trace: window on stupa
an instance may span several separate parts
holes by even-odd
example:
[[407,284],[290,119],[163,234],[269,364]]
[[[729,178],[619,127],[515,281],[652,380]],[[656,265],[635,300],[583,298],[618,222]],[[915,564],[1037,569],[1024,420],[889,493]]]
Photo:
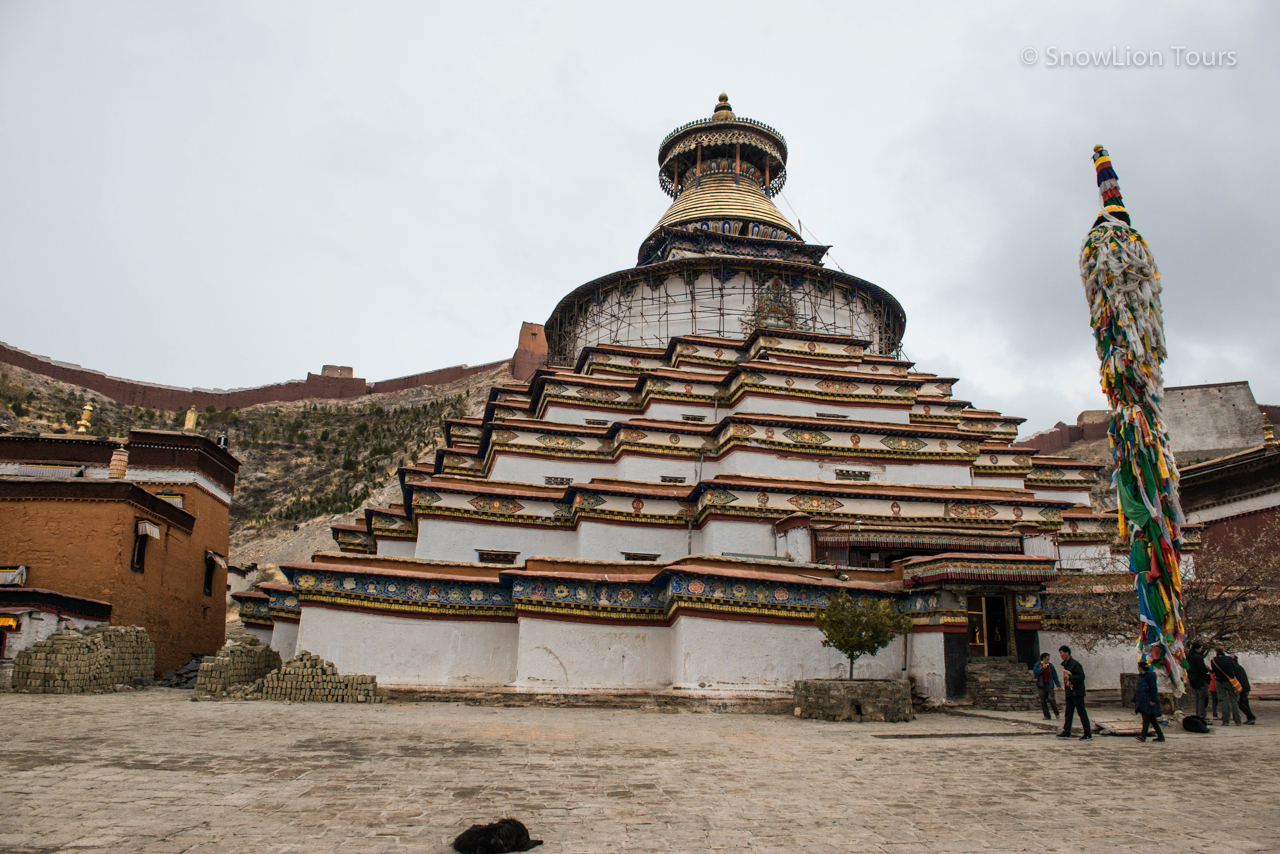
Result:
[[496,564],[509,565],[515,564],[518,556],[519,552],[488,550],[477,550],[479,562]]
[[682,476],[673,476],[663,475],[661,478],[661,483],[682,484],[686,482],[686,477]]
[[654,553],[646,553],[622,552],[624,561],[657,561],[661,555]]

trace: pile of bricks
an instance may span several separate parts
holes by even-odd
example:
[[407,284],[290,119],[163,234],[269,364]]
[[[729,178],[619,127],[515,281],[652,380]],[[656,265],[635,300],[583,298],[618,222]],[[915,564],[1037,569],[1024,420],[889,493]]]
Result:
[[252,684],[283,665],[278,652],[270,647],[258,644],[255,638],[254,643],[231,643],[215,656],[206,656],[200,664],[195,685],[196,695],[203,697],[226,697],[233,687]]
[[305,651],[283,665],[278,672],[270,673],[243,692],[242,699],[285,700],[299,702],[361,703],[380,703],[385,701],[385,692],[379,693],[374,675],[339,675],[335,665]]
[[136,687],[153,678],[155,671],[155,646],[142,626],[97,626],[84,631],[85,637],[98,637],[112,654],[112,666],[108,681],[112,686],[122,684]]
[[154,647],[143,627],[98,627],[83,632],[73,629],[64,629],[18,653],[14,662],[13,689],[23,693],[77,694],[112,691],[118,686],[136,687],[148,683],[154,672]]

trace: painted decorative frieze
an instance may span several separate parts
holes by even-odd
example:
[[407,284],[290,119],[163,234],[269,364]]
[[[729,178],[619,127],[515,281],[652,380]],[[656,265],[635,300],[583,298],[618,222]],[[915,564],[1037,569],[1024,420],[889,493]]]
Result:
[[917,437],[908,437],[886,436],[881,439],[882,445],[893,450],[912,452],[918,451],[926,447],[927,443],[923,440]]
[[480,512],[503,514],[516,514],[525,509],[523,505],[514,499],[484,496],[478,496],[466,502]]
[[827,496],[797,495],[787,500],[791,505],[802,511],[809,512],[833,512],[844,507],[844,503],[835,498]]
[[537,437],[536,441],[546,447],[560,449],[574,449],[585,445],[585,441],[575,436],[548,434],[542,434]]
[[825,444],[831,441],[831,437],[821,431],[797,428],[793,428],[784,432],[783,435],[793,443],[811,445],[820,445]]
[[952,518],[969,519],[989,519],[998,515],[997,509],[988,504],[951,504],[947,510],[947,515]]

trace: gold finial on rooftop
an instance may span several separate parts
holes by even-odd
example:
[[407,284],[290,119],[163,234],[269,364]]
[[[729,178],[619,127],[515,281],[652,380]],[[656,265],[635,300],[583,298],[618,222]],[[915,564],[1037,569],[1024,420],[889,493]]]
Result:
[[1277,446],[1277,442],[1274,433],[1273,426],[1264,412],[1263,419],[1264,447],[1273,448]]
[[91,426],[92,416],[94,409],[93,403],[89,401],[84,406],[80,420],[77,423],[77,434],[86,434]]
[[1099,152],[1103,150],[1103,145],[1101,144],[1096,144],[1093,149],[1095,152]]
[[727,94],[722,92],[719,96],[717,105],[714,109],[712,119],[714,121],[732,121],[736,120],[736,116],[732,111],[732,107],[728,102],[728,98]]
[[185,417],[184,430],[187,431],[193,431],[196,429],[198,422],[198,413],[196,408],[193,404],[187,412]]

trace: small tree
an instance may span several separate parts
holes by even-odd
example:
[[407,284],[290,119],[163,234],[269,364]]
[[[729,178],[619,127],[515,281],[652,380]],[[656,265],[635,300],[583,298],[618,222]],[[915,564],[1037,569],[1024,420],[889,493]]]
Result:
[[853,679],[855,661],[864,654],[874,654],[892,642],[894,638],[909,631],[912,624],[910,616],[898,612],[892,599],[857,602],[842,589],[828,596],[828,607],[819,611],[814,621],[825,636],[823,646],[834,648],[849,657],[849,678]]

